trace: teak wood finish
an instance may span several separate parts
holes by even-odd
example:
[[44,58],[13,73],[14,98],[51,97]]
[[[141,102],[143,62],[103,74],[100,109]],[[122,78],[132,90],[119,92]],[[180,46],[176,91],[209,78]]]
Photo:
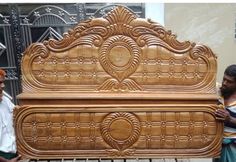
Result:
[[22,61],[22,83],[23,91],[18,97],[21,106],[14,111],[15,128],[19,153],[29,159],[94,158],[132,158],[197,157],[214,157],[219,155],[221,147],[223,124],[216,119],[214,112],[218,107],[217,103],[216,84],[215,80],[217,67],[216,57],[210,49],[203,45],[197,45],[188,41],[182,42],[176,41],[176,36],[159,24],[151,21],[139,18],[120,5],[102,18],[93,18],[78,24],[74,29],[68,31],[61,40],[51,40],[40,43],[31,44],[24,53]]

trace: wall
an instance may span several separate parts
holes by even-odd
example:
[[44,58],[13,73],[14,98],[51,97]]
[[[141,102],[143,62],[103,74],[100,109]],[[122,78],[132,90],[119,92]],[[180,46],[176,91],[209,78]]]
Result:
[[165,16],[165,28],[170,30],[177,35],[177,39],[181,41],[189,40],[189,41],[202,44],[209,46],[218,57],[218,66],[217,81],[221,82],[223,74],[225,68],[230,64],[236,63],[236,40],[234,37],[236,17],[236,4],[224,3],[201,3],[203,4],[193,3],[189,4],[185,3],[166,3],[164,8]]
[[151,20],[159,23],[164,26],[164,3],[145,3],[145,16],[146,18],[150,18]]

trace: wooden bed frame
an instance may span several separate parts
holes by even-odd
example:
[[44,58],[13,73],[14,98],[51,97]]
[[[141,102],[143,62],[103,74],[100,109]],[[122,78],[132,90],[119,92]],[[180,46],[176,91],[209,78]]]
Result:
[[14,115],[15,129],[17,137],[18,152],[25,158],[36,159],[94,158],[153,158],[214,157],[219,155],[221,147],[223,127],[223,123],[216,119],[214,112],[219,107],[217,103],[218,97],[216,93],[216,76],[217,64],[216,57],[210,48],[187,41],[183,42],[176,41],[176,36],[159,24],[148,20],[139,18],[124,7],[120,6],[115,8],[102,18],[93,18],[80,23],[74,28],[65,33],[62,40],[52,40],[31,44],[24,53],[22,60],[22,83],[23,91],[18,97],[21,106],[15,110]]

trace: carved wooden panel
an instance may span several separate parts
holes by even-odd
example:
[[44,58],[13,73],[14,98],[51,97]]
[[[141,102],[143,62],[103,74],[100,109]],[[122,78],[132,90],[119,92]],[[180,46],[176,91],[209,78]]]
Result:
[[214,109],[217,107],[202,104],[194,105],[172,104],[166,105],[156,104],[154,105],[130,105],[124,106],[118,105],[119,109],[115,106],[95,105],[73,106],[69,105],[59,106],[37,105],[25,107],[21,110],[21,114],[16,116],[16,123],[18,123],[16,127],[17,133],[22,132],[18,137],[19,151],[31,158],[39,158],[91,157],[111,158],[124,157],[158,157],[185,156],[194,156],[198,157],[215,156],[214,150],[221,146],[221,141],[216,139],[221,137],[221,134],[216,132],[221,132],[222,125],[217,125],[214,116]]
[[30,45],[24,53],[22,61],[22,79],[23,93],[18,96],[21,106],[15,112],[15,126],[17,137],[18,150],[24,157],[34,159],[95,158],[130,158],[199,157],[214,157],[219,155],[221,147],[221,134],[223,130],[223,124],[215,119],[214,111],[218,108],[215,82],[217,62],[216,57],[208,47],[188,42],[179,42],[176,37],[157,23],[137,17],[123,7],[119,6],[103,17],[90,19],[79,24],[65,34],[62,40],[51,40]]
[[81,23],[64,35],[64,37],[61,41],[53,40],[45,41],[44,44],[36,43],[30,46],[24,53],[22,69],[23,77],[23,91],[50,91],[56,89],[59,91],[76,91],[143,91],[149,92],[162,91],[172,91],[174,85],[176,92],[184,92],[189,91],[197,93],[211,93],[215,91],[215,86],[214,75],[216,71],[216,61],[215,56],[209,48],[203,45],[196,45],[187,41],[185,42],[180,42],[176,40],[174,35],[167,31],[160,25],[154,22],[138,18],[123,7],[118,7],[103,18],[99,18],[91,19]]

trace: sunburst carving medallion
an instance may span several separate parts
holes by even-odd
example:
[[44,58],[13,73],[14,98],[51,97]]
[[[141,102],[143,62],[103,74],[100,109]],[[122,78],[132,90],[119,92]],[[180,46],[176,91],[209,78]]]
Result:
[[141,51],[134,40],[129,37],[121,35],[117,35],[109,38],[105,41],[101,47],[100,52],[100,62],[102,66],[107,73],[115,78],[121,82],[125,79],[129,77],[132,73],[134,73],[138,66],[140,62],[140,59]]
[[138,139],[140,135],[141,129],[140,123],[138,119],[134,114],[128,113],[123,112],[121,113],[112,113],[106,116],[101,124],[101,133],[103,138],[106,142],[109,145],[114,149],[121,151],[126,149],[133,145]]

